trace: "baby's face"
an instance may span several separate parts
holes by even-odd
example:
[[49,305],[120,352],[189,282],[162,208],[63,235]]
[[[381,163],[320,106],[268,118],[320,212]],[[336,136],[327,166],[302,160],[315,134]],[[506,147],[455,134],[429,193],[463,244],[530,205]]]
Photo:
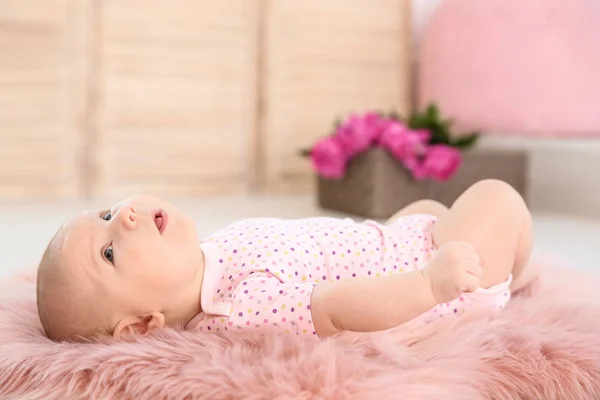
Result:
[[[166,306],[165,300],[175,300],[194,279],[202,262],[199,240],[195,224],[192,218],[164,200],[148,196],[137,196],[125,200],[108,209],[81,214],[66,223],[57,237],[61,238],[59,257],[61,268],[80,281],[83,288],[101,304],[106,304],[108,308],[116,310],[114,314],[135,312],[140,313]],[[111,315],[106,323],[109,330],[124,315]]]

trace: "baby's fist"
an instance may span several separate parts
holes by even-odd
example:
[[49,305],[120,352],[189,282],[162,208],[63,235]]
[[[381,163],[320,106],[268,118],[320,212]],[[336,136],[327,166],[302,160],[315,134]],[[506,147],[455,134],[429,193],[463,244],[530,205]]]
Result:
[[472,292],[478,287],[483,270],[480,264],[480,259],[473,247],[470,243],[456,241],[446,243],[440,247],[423,271],[425,277],[430,281],[433,294],[438,303],[445,303],[455,299],[465,292]]

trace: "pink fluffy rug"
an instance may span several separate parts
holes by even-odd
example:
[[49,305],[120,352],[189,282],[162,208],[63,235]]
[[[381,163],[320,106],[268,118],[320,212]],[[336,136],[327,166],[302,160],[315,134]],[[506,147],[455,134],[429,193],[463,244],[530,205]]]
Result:
[[532,399],[539,400],[600,399],[600,303],[597,292],[600,285],[600,277],[580,276],[565,270],[545,270],[541,292],[531,297],[517,296],[505,311],[496,316],[473,315],[422,328],[406,326],[383,334],[341,337],[318,345],[279,338],[262,338],[220,337],[198,333],[165,331],[155,336],[124,343],[58,344],[48,341],[42,336],[36,312],[34,282],[31,276],[17,278],[0,286],[0,399],[213,399],[420,399]]

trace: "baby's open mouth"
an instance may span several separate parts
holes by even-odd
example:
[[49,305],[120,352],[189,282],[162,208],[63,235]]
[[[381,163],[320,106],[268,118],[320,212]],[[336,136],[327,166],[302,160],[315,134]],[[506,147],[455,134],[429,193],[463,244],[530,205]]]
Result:
[[167,225],[168,220],[168,216],[164,210],[158,210],[153,213],[153,218],[159,233],[163,233]]

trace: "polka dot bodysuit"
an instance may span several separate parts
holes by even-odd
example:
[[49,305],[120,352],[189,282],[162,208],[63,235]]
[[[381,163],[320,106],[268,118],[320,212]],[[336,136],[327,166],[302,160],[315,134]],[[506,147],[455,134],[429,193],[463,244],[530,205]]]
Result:
[[[287,334],[316,336],[311,316],[311,294],[318,283],[365,277],[377,278],[424,268],[434,251],[430,233],[436,217],[425,215],[415,215],[402,218],[390,225],[383,225],[372,221],[356,222],[350,219],[314,218],[295,220],[267,219],[253,219],[237,222],[204,239],[200,244],[205,256],[205,272],[200,296],[202,311],[188,324],[188,328],[206,331],[253,331],[258,333],[275,332]],[[457,305],[447,304],[438,306],[428,314],[433,316],[458,313]],[[498,304],[503,305],[509,298],[505,292]]]

